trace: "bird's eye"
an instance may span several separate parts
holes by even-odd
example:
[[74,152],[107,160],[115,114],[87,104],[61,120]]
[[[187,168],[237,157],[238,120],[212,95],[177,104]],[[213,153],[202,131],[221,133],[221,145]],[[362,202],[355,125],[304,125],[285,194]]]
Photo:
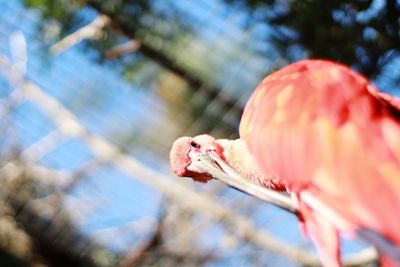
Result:
[[200,148],[200,146],[197,142],[193,141],[189,144],[193,147],[196,148]]

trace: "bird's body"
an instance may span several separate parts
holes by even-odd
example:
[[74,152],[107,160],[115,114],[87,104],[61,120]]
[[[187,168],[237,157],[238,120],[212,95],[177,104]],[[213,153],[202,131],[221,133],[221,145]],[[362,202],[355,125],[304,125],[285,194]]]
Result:
[[[338,232],[343,232],[351,236],[360,236],[365,237],[376,245],[380,251],[390,258],[389,262],[394,266],[400,265],[399,256],[396,246],[400,246],[400,103],[392,97],[378,92],[364,77],[345,66],[328,61],[318,60],[303,60],[283,68],[267,77],[255,90],[245,108],[240,125],[240,143],[245,143],[260,171],[266,178],[275,177],[285,184],[298,206],[305,232],[312,238],[318,249],[325,266],[339,266],[339,245]],[[394,246],[387,249],[385,241]],[[372,238],[364,233],[372,233]]]

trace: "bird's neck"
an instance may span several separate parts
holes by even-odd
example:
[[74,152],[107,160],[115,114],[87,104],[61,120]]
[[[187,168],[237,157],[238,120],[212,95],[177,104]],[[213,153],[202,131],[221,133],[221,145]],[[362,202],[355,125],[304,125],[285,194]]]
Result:
[[254,159],[247,147],[246,143],[241,139],[232,140],[222,139],[216,140],[223,149],[223,156],[228,164],[232,167],[242,176],[246,179],[253,181],[255,183],[274,190],[281,191],[286,191],[285,185],[276,177],[269,176],[264,173]]

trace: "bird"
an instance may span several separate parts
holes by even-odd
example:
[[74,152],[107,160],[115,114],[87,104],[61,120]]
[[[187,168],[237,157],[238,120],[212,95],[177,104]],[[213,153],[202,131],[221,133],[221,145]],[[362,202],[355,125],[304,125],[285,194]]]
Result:
[[239,138],[235,140],[218,139],[206,134],[193,137],[181,137],[173,143],[170,153],[171,167],[177,176],[187,176],[201,182],[208,182],[212,177],[193,161],[193,155],[212,151],[216,153],[243,177],[261,186],[274,190],[288,192],[297,208],[301,230],[312,240],[325,267],[340,267],[340,234],[353,238],[360,238],[369,242],[377,248],[382,262],[386,266],[400,266],[400,100],[393,96],[380,91],[362,75],[345,65],[328,60],[318,59],[305,59],[286,66],[269,75],[256,87],[245,106],[239,125]]

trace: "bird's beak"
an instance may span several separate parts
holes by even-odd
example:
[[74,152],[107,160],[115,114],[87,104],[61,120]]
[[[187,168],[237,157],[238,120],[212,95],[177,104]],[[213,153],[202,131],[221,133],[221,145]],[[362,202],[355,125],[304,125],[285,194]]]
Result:
[[206,153],[200,153],[196,151],[190,151],[189,154],[190,160],[191,158],[191,163],[187,168],[188,170],[199,173],[207,173],[208,175],[208,169],[207,171],[206,165],[212,162],[212,161],[208,154]]
[[192,162],[191,163],[187,168],[187,170],[191,171],[190,177],[194,180],[196,181],[205,183],[214,178],[212,176],[208,171],[208,168],[209,164],[212,164],[212,160],[210,158],[207,153],[200,153],[197,151],[189,151],[189,156]]

